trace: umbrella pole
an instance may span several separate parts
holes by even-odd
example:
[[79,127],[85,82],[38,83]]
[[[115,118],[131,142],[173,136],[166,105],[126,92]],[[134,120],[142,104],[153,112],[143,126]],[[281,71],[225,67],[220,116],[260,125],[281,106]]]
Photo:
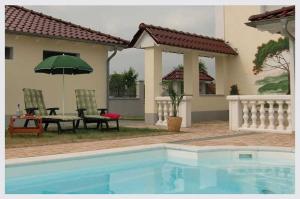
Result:
[[63,104],[62,109],[63,107],[63,118],[64,116],[64,94],[65,90],[64,86],[65,88],[64,81],[64,67],[63,69],[63,95],[62,96],[63,100],[62,104],[63,102],[62,106]]

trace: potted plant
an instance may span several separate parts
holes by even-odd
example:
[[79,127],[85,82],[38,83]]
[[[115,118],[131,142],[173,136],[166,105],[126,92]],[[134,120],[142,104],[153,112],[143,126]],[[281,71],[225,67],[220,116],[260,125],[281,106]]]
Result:
[[171,103],[173,111],[173,115],[168,117],[167,124],[169,132],[170,131],[175,132],[179,132],[181,127],[182,119],[182,118],[177,116],[178,110],[179,105],[182,100],[184,95],[182,94],[177,94],[174,89],[173,86],[172,82],[171,82],[168,87],[168,93],[171,100]]
[[232,85],[230,91],[230,95],[239,95],[239,90],[237,84],[233,84],[235,85]]

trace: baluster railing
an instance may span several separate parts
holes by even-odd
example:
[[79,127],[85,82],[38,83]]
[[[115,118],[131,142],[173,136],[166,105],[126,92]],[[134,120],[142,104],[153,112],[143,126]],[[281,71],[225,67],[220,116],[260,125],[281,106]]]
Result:
[[257,112],[256,105],[256,101],[250,101],[251,107],[251,117],[252,123],[250,127],[251,128],[256,128],[257,126],[257,120],[256,122],[257,118],[257,114],[256,116]]
[[286,101],[287,107],[288,105],[287,112],[287,121],[288,123],[287,130],[290,130],[291,132],[292,128],[292,117],[291,113],[292,115],[291,106],[291,101]]
[[[157,106],[157,110],[158,120],[156,123],[156,125],[161,125],[166,126],[167,124],[167,120],[169,116],[173,116],[173,108],[171,102],[170,97],[165,97],[159,96],[161,97],[156,97],[155,99]],[[191,97],[189,96],[184,96],[182,102],[181,102],[177,113],[179,113],[178,116],[182,117],[182,127],[187,127],[191,126]]]
[[157,104],[158,102],[158,122],[157,120],[156,125],[162,125],[163,124],[162,115],[163,117],[162,110],[162,101],[158,101]]
[[265,106],[264,108],[265,104],[265,101],[259,101],[260,107],[260,111],[259,109],[260,115],[259,113],[260,119],[259,117],[260,121],[260,125],[259,128],[261,129],[265,129],[266,126],[265,121],[266,123],[265,118]]
[[167,125],[167,121],[169,113],[168,115],[168,111],[169,109],[168,106],[169,105],[168,101],[164,101],[163,104],[164,105],[163,112],[164,112],[163,116],[164,114],[163,125]]
[[267,101],[269,105],[268,115],[269,123],[268,129],[274,130],[275,129],[274,118],[275,120],[274,114],[275,110],[274,112],[274,101],[268,100],[270,101]]
[[292,125],[294,118],[292,114],[291,105],[291,95],[238,95],[236,96],[228,96],[227,98],[230,104],[230,111],[229,109],[230,117],[230,129],[236,131],[244,131],[271,132],[275,132],[290,133],[294,131]]
[[173,115],[173,107],[171,101],[169,101],[169,116],[172,117]]
[[242,101],[243,107],[243,126],[241,127],[246,128],[250,127],[249,126],[248,120],[249,118],[249,112],[248,105],[248,101]]
[[284,126],[283,121],[284,123],[284,118],[283,113],[284,115],[283,106],[283,102],[285,101],[281,100],[277,100],[276,102],[278,105],[278,112],[277,110],[278,114],[278,124],[277,129],[280,130],[284,130]]

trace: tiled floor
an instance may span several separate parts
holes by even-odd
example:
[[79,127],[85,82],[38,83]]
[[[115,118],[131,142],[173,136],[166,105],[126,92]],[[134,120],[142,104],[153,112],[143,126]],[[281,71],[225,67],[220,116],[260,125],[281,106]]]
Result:
[[[77,143],[72,143],[53,145],[18,148],[12,148],[6,149],[6,159],[36,156],[85,151],[129,146],[153,144],[158,143],[172,143],[203,146],[226,145],[232,145],[243,146],[247,145],[270,146],[275,146],[294,147],[295,143],[295,139],[294,134],[282,134],[260,133],[233,133],[228,130],[228,123],[226,122],[214,121],[216,122],[211,122],[193,125],[193,128],[184,128],[183,131],[189,132],[187,133],[168,135],[145,137],[114,140],[107,140],[91,142]],[[122,125],[138,127],[136,126],[145,127],[145,126],[142,122],[128,123],[124,123]]]

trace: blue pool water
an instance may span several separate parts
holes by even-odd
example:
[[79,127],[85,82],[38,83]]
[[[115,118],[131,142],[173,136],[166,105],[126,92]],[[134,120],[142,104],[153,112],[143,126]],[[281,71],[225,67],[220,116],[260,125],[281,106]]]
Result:
[[245,154],[237,154],[240,152],[222,151],[212,153],[206,152],[196,152],[189,155],[180,155],[181,152],[173,151],[171,155],[164,147],[155,149],[114,154],[83,157],[13,165],[6,165],[6,193],[13,194],[238,194],[242,193],[251,194],[287,194],[294,193],[294,162],[289,159],[279,158],[285,153],[281,153],[277,156],[272,153],[272,157],[268,158],[257,158],[258,155],[251,152],[242,152]]

